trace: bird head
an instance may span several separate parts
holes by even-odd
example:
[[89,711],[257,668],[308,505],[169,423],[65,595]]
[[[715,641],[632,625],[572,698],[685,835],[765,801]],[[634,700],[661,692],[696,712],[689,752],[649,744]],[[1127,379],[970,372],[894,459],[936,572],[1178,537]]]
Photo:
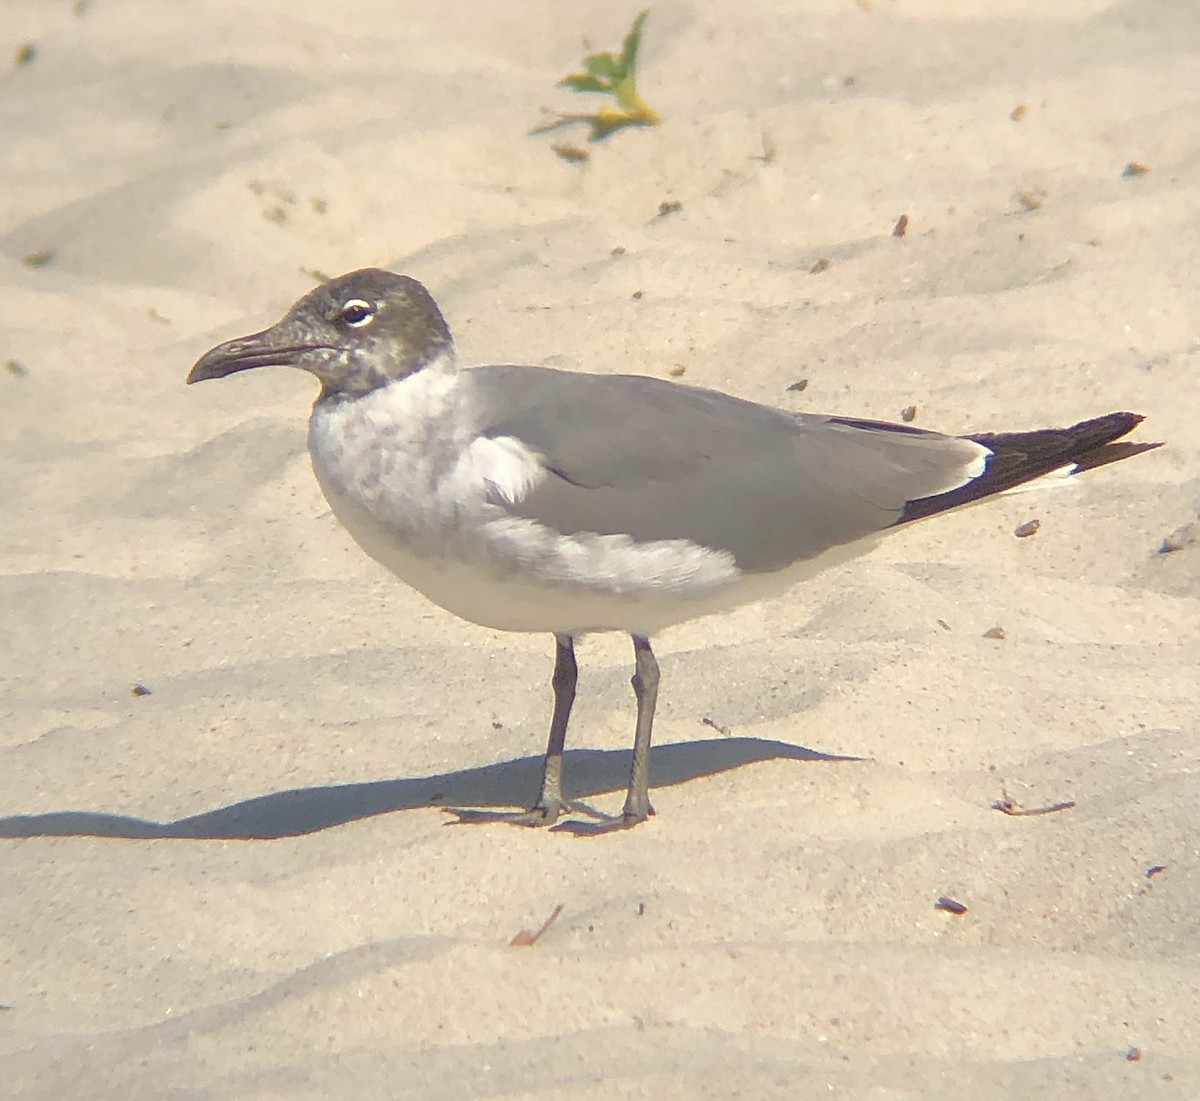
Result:
[[306,370],[322,382],[322,397],[356,397],[411,374],[439,359],[453,356],[453,340],[442,314],[426,288],[416,280],[381,269],[368,268],[352,272],[321,285],[299,300],[279,322],[263,331],[225,342],[211,349],[194,364],[187,377],[188,384],[222,377],[255,367],[284,366]]

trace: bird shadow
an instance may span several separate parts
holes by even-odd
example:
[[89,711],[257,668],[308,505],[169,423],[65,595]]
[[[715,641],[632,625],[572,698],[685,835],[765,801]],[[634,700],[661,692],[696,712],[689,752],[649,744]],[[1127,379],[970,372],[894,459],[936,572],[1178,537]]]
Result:
[[[84,836],[128,839],[267,840],[306,835],[358,820],[403,810],[434,807],[529,806],[535,798],[540,783],[542,758],[538,755],[439,775],[291,789],[271,793],[170,822],[91,811],[71,810],[0,818],[0,838]],[[773,740],[732,736],[724,739],[665,744],[653,750],[652,781],[655,788],[671,786],[758,762],[781,759],[808,761],[854,761],[862,758],[828,754]],[[564,756],[564,795],[572,800],[624,789],[628,780],[631,753],[626,750],[569,750]]]

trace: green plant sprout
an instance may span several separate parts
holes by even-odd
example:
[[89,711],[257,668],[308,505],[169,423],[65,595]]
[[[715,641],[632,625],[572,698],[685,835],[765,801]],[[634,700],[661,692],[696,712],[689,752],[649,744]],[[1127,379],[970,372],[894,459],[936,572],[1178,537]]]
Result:
[[590,54],[583,59],[584,71],[568,74],[557,83],[559,87],[566,86],[580,92],[593,92],[611,95],[616,104],[601,107],[593,113],[561,114],[552,122],[533,131],[539,133],[576,122],[588,122],[592,128],[591,141],[598,141],[623,127],[633,125],[644,126],[655,125],[661,122],[658,114],[642,100],[636,85],[636,64],[643,26],[648,14],[646,9],[639,13],[625,38],[620,53],[606,52]]

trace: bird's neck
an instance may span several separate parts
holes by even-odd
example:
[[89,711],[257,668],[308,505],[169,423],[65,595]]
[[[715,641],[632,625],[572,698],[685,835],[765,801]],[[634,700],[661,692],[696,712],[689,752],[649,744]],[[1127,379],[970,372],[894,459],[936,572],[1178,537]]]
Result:
[[362,401],[397,386],[404,387],[411,380],[418,380],[414,390],[436,392],[442,388],[451,388],[459,370],[453,346],[449,344],[440,348],[427,359],[418,363],[410,369],[395,375],[376,369],[364,372],[352,379],[343,376],[335,388],[324,382],[313,408]]

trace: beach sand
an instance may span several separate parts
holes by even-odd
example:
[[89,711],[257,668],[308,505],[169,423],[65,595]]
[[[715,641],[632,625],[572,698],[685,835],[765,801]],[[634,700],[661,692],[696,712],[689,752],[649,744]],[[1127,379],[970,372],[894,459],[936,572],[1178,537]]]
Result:
[[[638,9],[569,2],[153,5],[126,0],[9,0],[0,32],[0,511],[0,1096],[7,1101],[189,1099],[748,1098],[1186,1099],[1200,1097],[1200,543],[1200,312],[1200,7],[1190,0],[1072,0],[891,0],[657,4],[645,26],[640,87],[664,122],[589,144],[585,127],[530,135],[552,113],[596,105],[554,84],[592,47],[616,47]],[[449,828],[439,805],[522,805],[534,795],[550,706],[551,638],[497,634],[455,620],[383,574],[334,522],[310,473],[303,436],[313,380],[282,370],[186,389],[187,368],[211,344],[271,323],[319,277],[374,264],[422,279],[443,307],[465,363],[517,361],[676,378],[784,407],[888,419],[954,432],[1037,428],[1124,408],[1147,414],[1136,438],[1167,446],[1046,492],[1011,496],[910,528],[777,601],[679,627],[655,640],[663,672],[653,769],[656,817],[636,830],[590,839],[498,826]],[[620,808],[634,723],[627,638],[584,640],[567,788],[608,811]],[[1000,813],[1004,794],[1027,809],[1074,803],[1043,816]],[[511,944],[562,906],[532,947]],[[556,141],[586,148],[582,164],[555,155]]]

